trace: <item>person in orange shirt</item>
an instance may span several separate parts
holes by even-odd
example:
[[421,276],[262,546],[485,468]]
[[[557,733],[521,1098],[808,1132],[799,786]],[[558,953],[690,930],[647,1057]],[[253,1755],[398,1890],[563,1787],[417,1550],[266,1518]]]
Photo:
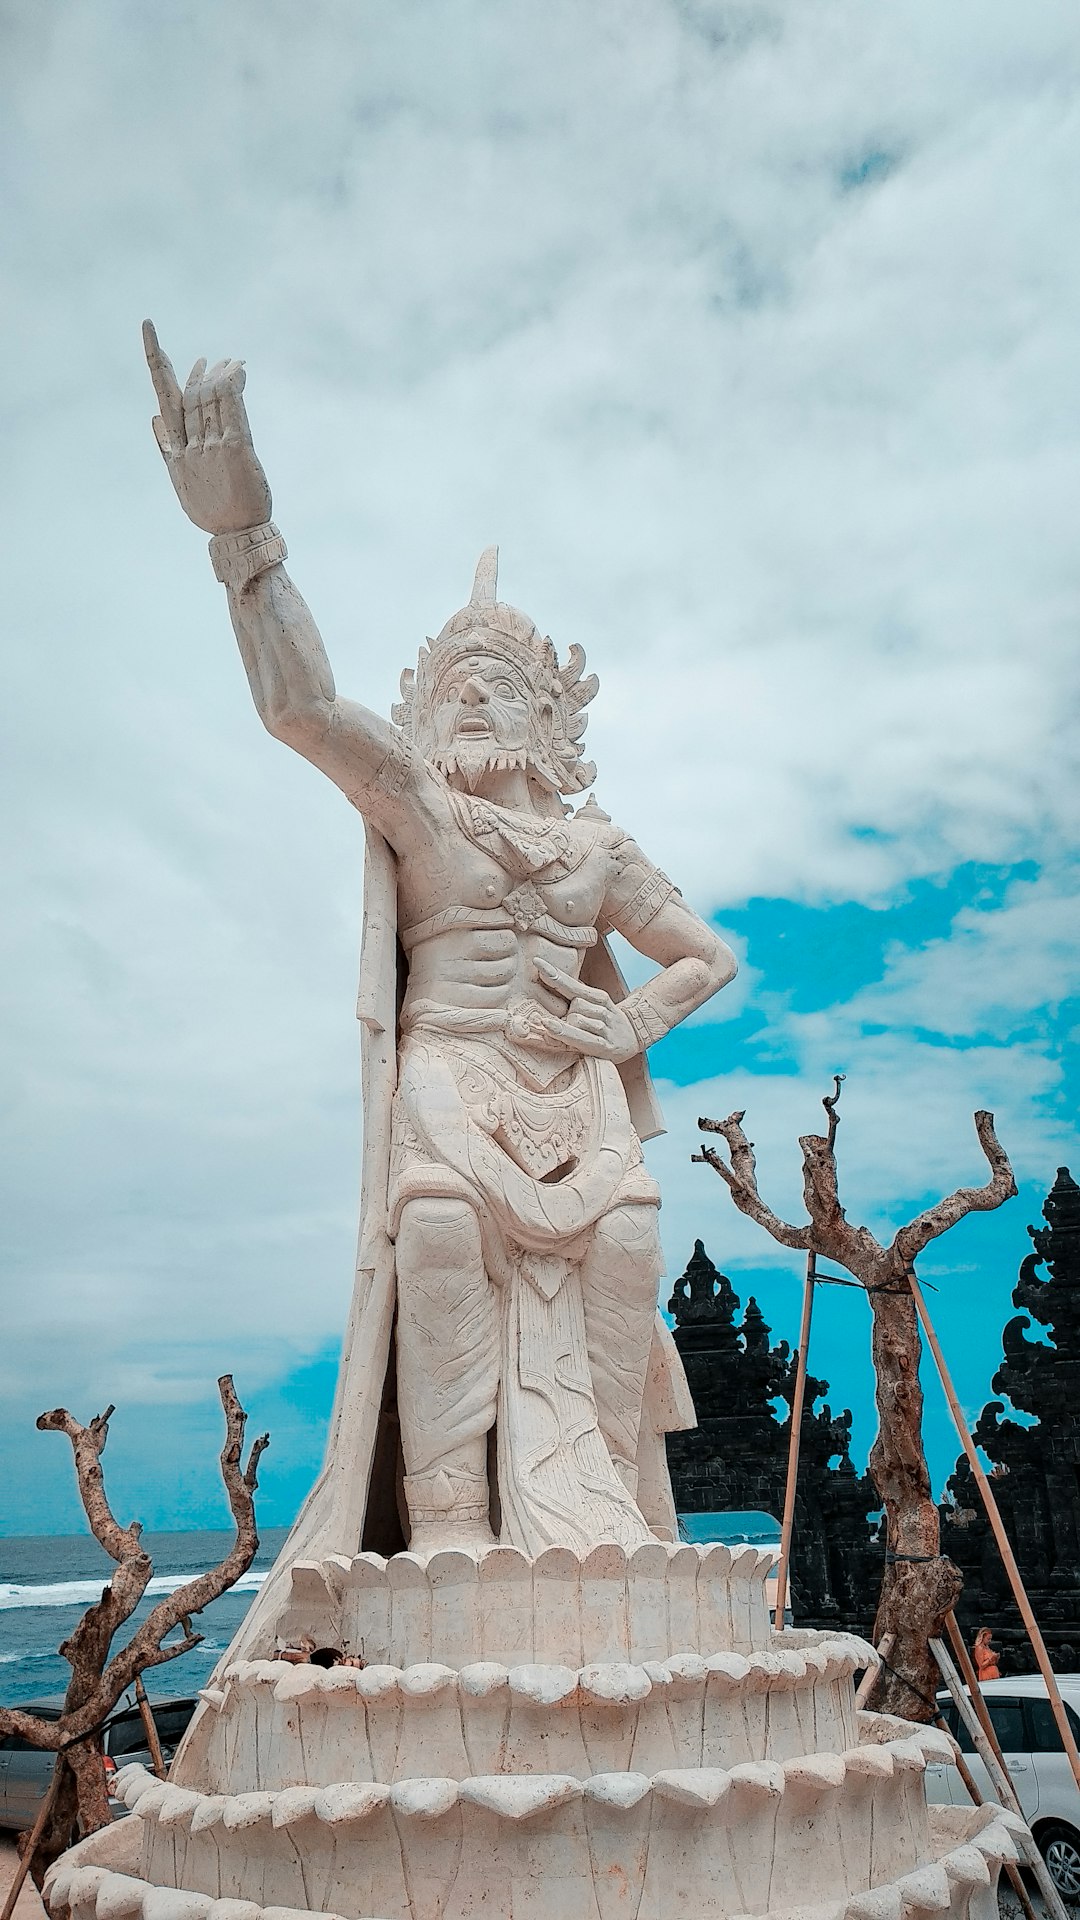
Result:
[[997,1655],[992,1645],[992,1629],[984,1626],[978,1630],[974,1644],[974,1660],[978,1678],[982,1682],[1000,1678],[1000,1671]]

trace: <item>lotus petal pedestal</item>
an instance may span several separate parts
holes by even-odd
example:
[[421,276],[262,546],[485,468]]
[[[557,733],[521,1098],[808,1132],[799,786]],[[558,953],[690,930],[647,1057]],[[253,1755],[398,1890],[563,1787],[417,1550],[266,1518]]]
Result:
[[1016,1858],[1015,1819],[998,1808],[927,1807],[923,1770],[953,1756],[946,1734],[855,1709],[852,1674],[875,1656],[853,1635],[772,1631],[763,1592],[771,1553],[651,1544],[632,1553],[602,1545],[583,1558],[552,1548],[532,1561],[511,1548],[298,1563],[276,1638],[304,1632],[363,1656],[363,1668],[294,1666],[268,1656],[228,1665],[210,1690],[167,1784],[132,1765],[117,1778],[131,1817],[83,1842],[55,1865],[46,1887],[52,1911],[78,1920],[255,1920],[314,1914],[364,1920],[696,1920],[772,1915],[811,1920],[900,1920],[928,1913],[995,1920],[999,1863]]

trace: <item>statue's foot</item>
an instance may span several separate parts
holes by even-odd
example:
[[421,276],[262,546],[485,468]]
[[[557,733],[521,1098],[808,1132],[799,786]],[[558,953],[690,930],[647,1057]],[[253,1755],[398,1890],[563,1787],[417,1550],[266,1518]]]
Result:
[[449,1548],[477,1552],[496,1544],[489,1517],[489,1491],[486,1476],[469,1474],[456,1470],[439,1469],[433,1475],[405,1476],[404,1488],[410,1519],[409,1552],[424,1555]]

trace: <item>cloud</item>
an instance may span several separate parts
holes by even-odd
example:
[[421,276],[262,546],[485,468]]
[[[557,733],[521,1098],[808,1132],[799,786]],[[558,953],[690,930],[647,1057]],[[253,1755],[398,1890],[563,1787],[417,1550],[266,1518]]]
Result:
[[1035,1026],[1052,1035],[1062,1006],[1080,990],[1080,922],[1077,911],[1077,876],[1072,868],[1045,873],[1034,881],[1018,881],[1009,889],[1003,905],[992,912],[969,907],[957,914],[947,939],[934,940],[919,952],[894,951],[882,980],[857,994],[848,1008],[848,1018],[862,1023],[925,1028],[957,1042],[984,1035],[1002,1043]]
[[[589,737],[603,802],[706,912],[755,899],[881,904],[964,861],[1061,863],[1075,837],[1076,361],[1078,140],[1080,80],[1072,10],[908,1],[884,15],[847,0],[748,7],[731,0],[636,0],[613,12],[479,0],[315,0],[301,13],[237,0],[225,35],[208,0],[143,12],[123,0],[64,1],[7,23],[3,86],[10,300],[3,320],[7,658],[3,776],[10,819],[3,988],[11,1042],[6,1167],[12,1388],[183,1396],[227,1357],[267,1380],[290,1354],[316,1355],[341,1324],[351,1271],[358,1143],[354,992],[362,854],[360,824],[342,800],[259,730],[201,542],[177,509],[152,441],[137,324],[151,311],[179,365],[204,352],[247,356],[250,407],[297,579],[317,613],[342,689],[386,712],[417,645],[464,598],[480,547],[501,540],[503,588],[565,646],[581,642],[602,679]],[[919,1134],[921,1174],[949,1185],[970,1109],[991,1088],[1032,1166],[1057,1130],[1049,1033],[1073,964],[1066,888],[1054,879],[956,927],[921,960],[900,954],[845,1015],[774,1014],[797,1066],[672,1096],[672,1142],[698,1102],[756,1110],[781,1163],[839,1058],[850,1059],[851,1175],[859,1195],[914,1194],[920,1174],[887,1180],[890,1130],[923,1090],[939,1103]],[[738,992],[770,1005],[752,956]],[[671,1157],[669,1217],[688,1176]]]

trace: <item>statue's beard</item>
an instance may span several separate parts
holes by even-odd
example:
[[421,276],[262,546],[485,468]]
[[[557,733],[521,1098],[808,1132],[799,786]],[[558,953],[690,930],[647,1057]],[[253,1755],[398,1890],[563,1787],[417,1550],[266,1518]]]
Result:
[[437,748],[432,756],[433,762],[448,779],[456,775],[463,779],[470,791],[474,791],[486,773],[528,768],[529,754],[527,748],[503,748],[496,745],[488,738],[471,738],[458,735],[447,748]]

